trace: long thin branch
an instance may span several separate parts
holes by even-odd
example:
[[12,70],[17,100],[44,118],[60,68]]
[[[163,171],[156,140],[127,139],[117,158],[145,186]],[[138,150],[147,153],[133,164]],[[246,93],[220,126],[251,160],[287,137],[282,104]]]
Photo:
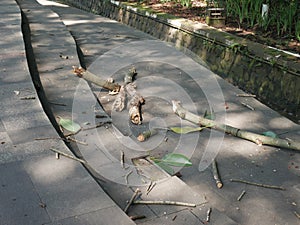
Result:
[[174,205],[181,206],[196,207],[196,204],[190,203],[181,202],[173,201],[164,201],[160,200],[154,201],[138,200],[133,202],[135,204],[146,204],[151,205],[149,204],[154,205]]
[[277,138],[270,137],[243,130],[224,124],[217,123],[216,121],[210,120],[197,115],[190,112],[185,109],[181,106],[180,102],[176,101],[172,101],[173,105],[173,111],[181,118],[196,124],[200,126],[210,127],[211,129],[215,129],[226,133],[243,139],[248,140],[260,145],[261,144],[290,149],[296,150],[300,151],[300,142],[289,140]]
[[285,188],[279,186],[269,185],[258,183],[248,181],[237,179],[230,179],[231,182],[236,182],[243,183],[256,186],[261,187],[268,188],[272,189],[285,190]]
[[86,161],[73,156],[65,153],[56,149],[52,148],[50,148],[50,150],[60,155],[62,155],[73,160],[80,162],[84,164],[88,163]]

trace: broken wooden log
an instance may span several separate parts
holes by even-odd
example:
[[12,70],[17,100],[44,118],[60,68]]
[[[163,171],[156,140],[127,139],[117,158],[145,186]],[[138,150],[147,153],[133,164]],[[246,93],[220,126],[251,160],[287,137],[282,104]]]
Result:
[[129,103],[129,115],[130,121],[134,124],[138,125],[142,123],[141,105],[145,103],[145,101],[143,97],[137,93],[132,97],[132,98]]
[[248,140],[260,145],[266,145],[296,150],[300,151],[300,142],[289,140],[271,137],[239,129],[225,124],[221,124],[215,121],[201,117],[201,116],[194,114],[188,111],[181,106],[180,102],[172,100],[173,107],[173,111],[181,118],[201,126],[209,127],[209,128],[218,130],[219,131],[224,132],[243,139]]
[[156,135],[158,133],[157,129],[150,129],[148,130],[147,130],[143,132],[140,134],[139,135],[137,138],[138,141],[142,142],[146,140],[152,136]]
[[118,92],[120,89],[120,85],[116,83],[112,83],[107,80],[101,78],[92,73],[87,70],[86,70],[81,67],[73,66],[73,71],[78,77],[83,78],[86,80],[95,84],[109,90]]

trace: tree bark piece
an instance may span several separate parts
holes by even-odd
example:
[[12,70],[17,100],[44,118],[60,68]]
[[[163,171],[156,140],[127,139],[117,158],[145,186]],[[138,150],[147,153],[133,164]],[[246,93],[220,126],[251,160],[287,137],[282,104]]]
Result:
[[260,145],[267,145],[284,148],[296,150],[300,151],[300,142],[289,140],[277,138],[270,137],[243,130],[224,124],[221,124],[216,122],[212,120],[207,119],[192,113],[188,111],[181,106],[180,102],[176,101],[172,101],[173,105],[173,111],[181,118],[196,124],[200,126],[210,127],[211,129],[215,129],[219,131],[224,132],[243,139],[248,140]]
[[97,85],[109,90],[118,92],[120,89],[120,85],[116,83],[112,83],[99,77],[92,73],[87,70],[86,70],[81,67],[79,67],[73,66],[73,70],[74,74],[75,74],[79,77],[84,78],[84,79]]
[[132,98],[129,103],[129,117],[132,123],[138,125],[142,123],[141,105],[144,104],[145,101],[143,97],[140,95],[136,93]]
[[117,95],[112,107],[113,107],[114,112],[115,111],[119,111],[120,112],[125,108],[126,92],[124,87],[123,84],[120,88],[118,95]]
[[129,83],[132,83],[133,81],[134,76],[138,74],[137,73],[135,67],[132,67],[126,75],[125,74],[124,81],[125,85]]

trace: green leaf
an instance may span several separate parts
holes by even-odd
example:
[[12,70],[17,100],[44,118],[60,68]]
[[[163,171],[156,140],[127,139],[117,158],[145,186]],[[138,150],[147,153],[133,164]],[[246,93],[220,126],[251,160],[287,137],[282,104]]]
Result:
[[81,129],[80,125],[76,123],[69,119],[66,119],[59,117],[60,118],[59,123],[59,125],[63,127],[65,129],[75,134],[76,133]]
[[191,127],[185,126],[187,127],[170,127],[169,129],[176,133],[181,134],[185,134],[193,132],[200,131],[204,128],[202,127]]
[[213,108],[211,113],[210,113],[206,110],[205,109],[204,118],[212,120],[215,120],[216,116],[215,118],[215,115]]
[[185,156],[181,154],[175,153],[171,153],[166,155],[161,159],[161,163],[162,162],[168,165],[173,166],[179,166],[177,167],[186,166],[192,166],[192,164],[190,160]]
[[277,134],[271,131],[267,131],[262,133],[265,137],[266,136],[274,138],[277,138],[278,137]]
[[155,162],[158,166],[169,174],[172,175],[174,174],[174,172],[173,168],[172,168],[168,165],[163,162],[159,161],[161,162],[156,161],[158,162]]

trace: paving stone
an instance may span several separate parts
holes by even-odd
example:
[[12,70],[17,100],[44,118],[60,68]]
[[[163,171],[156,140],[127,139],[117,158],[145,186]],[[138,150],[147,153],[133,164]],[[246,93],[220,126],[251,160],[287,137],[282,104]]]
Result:
[[136,224],[123,214],[125,213],[115,206],[107,208],[106,208],[77,216],[68,218],[54,222],[48,225],[83,225],[81,224],[90,225],[104,225],[111,224],[128,225],[132,225]]
[[141,223],[139,224],[146,225],[154,225],[158,224],[165,225],[179,225],[186,224],[193,225],[197,225],[201,224],[200,220],[188,210],[183,210],[178,212],[166,215],[164,215],[159,218],[150,220]]
[[[143,195],[142,198],[144,200],[159,200],[174,201],[191,203],[196,204],[202,204],[205,202],[204,197],[199,194],[195,192],[182,181],[176,177],[171,177],[165,179],[158,182],[148,195]],[[165,214],[169,214],[180,211],[186,208],[182,206],[164,205],[152,205],[148,207],[150,207],[157,215],[161,216]]]
[[22,164],[16,163],[7,163],[4,165],[0,165],[1,176],[0,177],[0,196],[1,200],[0,209],[0,218],[1,224],[5,225],[34,224],[42,224],[47,223],[51,221],[47,213],[46,208],[41,207],[43,203],[30,178]]
[[24,163],[24,167],[28,173],[35,187],[44,203],[47,204],[47,211],[52,219],[56,220],[74,216],[87,213],[112,206],[115,204],[103,191],[98,185],[82,167],[79,163],[70,159],[64,158],[57,160],[54,157],[46,156]]
[[209,217],[209,221],[207,221],[207,213],[210,207],[211,206],[206,206],[204,207],[203,207],[195,209],[192,210],[192,213],[198,217],[201,221],[204,224],[209,223],[207,224],[222,225],[236,225],[238,224],[223,213],[222,213],[218,210],[214,208],[211,208],[211,212]]

